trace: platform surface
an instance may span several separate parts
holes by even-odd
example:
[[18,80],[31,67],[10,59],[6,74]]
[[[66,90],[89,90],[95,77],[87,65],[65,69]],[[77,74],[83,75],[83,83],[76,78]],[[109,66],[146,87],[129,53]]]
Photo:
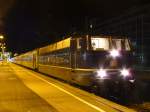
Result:
[[55,79],[48,77],[36,72],[27,69],[11,63],[1,63],[0,66],[0,112],[134,112],[134,110],[130,109],[107,100],[90,93],[71,86],[65,83],[59,81]]

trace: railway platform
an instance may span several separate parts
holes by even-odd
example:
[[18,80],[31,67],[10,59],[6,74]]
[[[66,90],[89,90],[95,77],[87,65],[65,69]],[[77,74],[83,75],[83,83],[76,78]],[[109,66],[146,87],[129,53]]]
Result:
[[135,110],[120,105],[113,102],[97,96],[75,87],[73,87],[68,84],[64,83],[52,78],[33,71],[14,64],[12,63],[1,63],[0,66],[0,112],[135,112]]

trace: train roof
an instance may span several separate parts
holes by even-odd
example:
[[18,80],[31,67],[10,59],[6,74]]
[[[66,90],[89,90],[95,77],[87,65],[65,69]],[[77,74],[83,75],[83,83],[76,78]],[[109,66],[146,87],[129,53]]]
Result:
[[104,35],[74,35],[65,39],[52,44],[48,45],[44,47],[39,48],[39,54],[43,54],[58,50],[70,47],[70,40],[73,38],[78,38],[81,37],[79,38],[84,37],[82,38],[89,36],[90,37],[94,37],[109,38],[128,38],[124,36],[118,36]]
[[70,43],[71,37],[68,38],[63,40],[62,40],[53,44],[51,44],[47,46],[40,48],[39,49],[39,54],[42,54],[54,51],[62,49],[69,47],[70,47]]

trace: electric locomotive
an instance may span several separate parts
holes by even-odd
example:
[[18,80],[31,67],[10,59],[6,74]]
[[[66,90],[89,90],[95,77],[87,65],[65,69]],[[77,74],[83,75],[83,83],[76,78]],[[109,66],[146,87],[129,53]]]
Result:
[[[133,62],[132,49],[131,44],[129,39],[125,37],[113,36],[107,36],[103,35],[97,36],[83,35],[79,35],[81,36],[73,36],[63,40],[47,46],[34,50],[32,55],[33,55],[31,60],[32,62],[33,67],[29,67],[36,69],[41,72],[49,75],[54,77],[62,79],[70,83],[74,83],[85,87],[94,87],[95,90],[102,91],[102,88],[106,90],[106,88],[108,88],[115,89],[116,85],[121,87],[122,88],[121,86],[128,83],[133,84],[135,79],[133,75],[134,74],[132,69],[133,67]],[[25,63],[25,60],[22,64],[22,65],[27,66],[23,63]],[[118,86],[117,89],[115,90],[118,90]]]
[[127,89],[133,84],[135,80],[133,74],[133,62],[132,49],[131,44],[129,39],[125,37],[113,36],[95,36],[83,35],[81,36],[73,36],[61,41],[50,45],[39,49],[39,62],[38,69],[39,71],[64,80],[70,83],[74,83],[80,85],[80,86],[89,87],[96,91],[100,92],[109,90],[114,91],[121,91],[117,88],[122,88],[127,87]]

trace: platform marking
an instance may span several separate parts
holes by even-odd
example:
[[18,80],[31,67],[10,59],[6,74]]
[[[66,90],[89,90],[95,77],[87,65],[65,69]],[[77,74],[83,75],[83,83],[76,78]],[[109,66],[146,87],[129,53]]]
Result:
[[51,83],[48,81],[36,75],[35,75],[32,73],[28,71],[27,70],[28,73],[37,78],[47,83],[60,90],[69,95],[82,102],[83,103],[84,103],[98,111],[102,112],[106,112],[107,111],[103,110],[100,108],[92,104],[91,104],[88,102],[84,100],[69,92],[64,89],[63,89],[60,87],[52,83]]

